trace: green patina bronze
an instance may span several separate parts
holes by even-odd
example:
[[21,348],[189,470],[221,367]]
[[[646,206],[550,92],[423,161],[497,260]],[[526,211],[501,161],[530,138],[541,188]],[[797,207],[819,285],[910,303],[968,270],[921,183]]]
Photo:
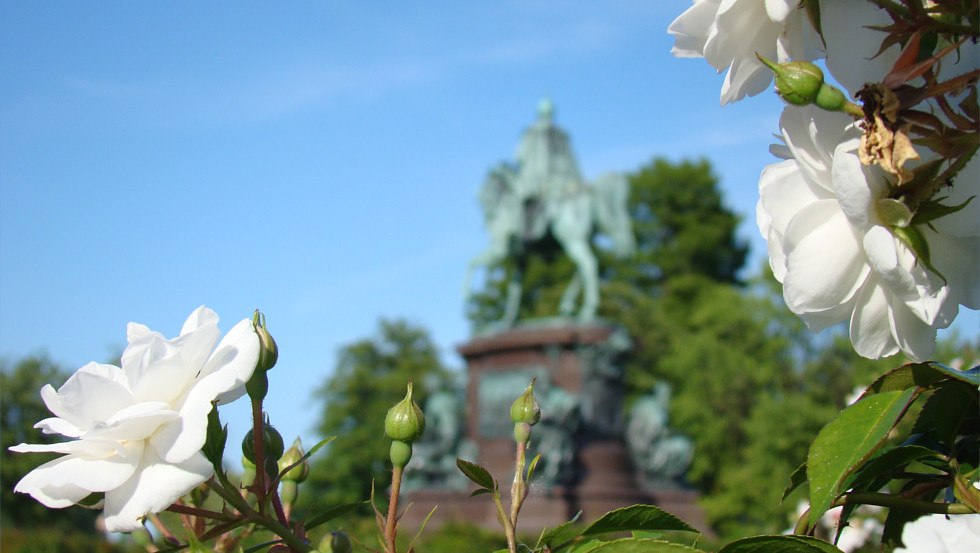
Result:
[[[576,266],[576,275],[564,291],[558,313],[563,316],[575,316],[581,321],[594,320],[599,301],[598,263],[589,243],[596,228],[610,239],[617,254],[626,256],[633,252],[635,244],[627,208],[629,184],[625,176],[616,172],[603,175],[590,184],[582,177],[567,134],[553,123],[554,108],[549,100],[543,100],[539,105],[537,121],[524,132],[516,153],[516,163],[500,163],[489,172],[480,192],[480,201],[490,239],[490,246],[470,262],[464,285],[466,299],[471,295],[470,281],[477,268],[526,255],[529,246],[551,234]],[[503,317],[498,326],[505,328],[513,326],[517,318],[521,294],[521,274],[516,270],[509,283]],[[575,309],[581,295],[581,305]]]

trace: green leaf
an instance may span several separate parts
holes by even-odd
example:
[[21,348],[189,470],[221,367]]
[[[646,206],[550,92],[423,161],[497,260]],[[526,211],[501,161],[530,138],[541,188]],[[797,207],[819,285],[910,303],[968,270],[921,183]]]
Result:
[[807,464],[804,462],[794,470],[790,478],[790,482],[783,492],[780,501],[784,501],[793,491],[807,481]]
[[[903,445],[884,452],[865,463],[842,487],[847,490],[864,491],[878,491],[892,479],[891,473],[904,467],[911,462],[933,457],[938,457],[938,453],[930,449],[916,445]],[[859,505],[854,503],[845,505],[841,511],[834,542],[836,542],[845,528],[850,517]]]
[[488,471],[483,467],[474,463],[458,458],[456,464],[460,471],[469,479],[481,487],[490,491],[498,489],[496,483]]
[[965,371],[956,369],[937,362],[928,362],[927,364],[932,368],[937,371],[958,380],[965,382],[974,386],[980,386],[980,366],[974,367]]
[[923,263],[925,267],[937,275],[946,283],[946,279],[933,265],[931,261],[929,246],[919,227],[913,226],[904,227],[892,226],[891,231],[914,252],[917,260]]
[[475,497],[479,495],[492,493],[492,491],[488,489],[484,488],[480,488],[478,489],[473,491],[470,495],[470,497]]
[[530,482],[532,478],[538,464],[541,458],[541,453],[537,453],[533,458],[529,464],[526,474],[526,481]]
[[718,553],[838,553],[842,551],[833,545],[818,539],[806,536],[790,535],[781,535],[777,536],[756,536],[742,539],[731,543],[722,548]]
[[[924,201],[919,204],[912,220],[912,225],[929,223],[934,220],[959,211],[968,205],[976,196],[972,196],[957,206],[949,206],[938,203],[946,198],[933,199]],[[936,166],[937,170],[939,165],[937,162]],[[945,160],[935,160],[939,162]]]
[[930,439],[934,439],[951,447],[961,433],[960,428],[966,419],[978,412],[978,394],[977,387],[958,380],[950,380],[942,383],[936,391],[926,400],[912,430],[912,434],[921,434]]
[[[931,457],[939,457],[938,453],[928,448],[916,445],[903,445],[886,451],[866,462],[844,485],[845,489],[854,489],[860,491],[869,491],[868,485],[889,472],[898,470],[912,462]],[[878,491],[876,488],[870,491]]]
[[305,460],[312,456],[316,452],[321,448],[336,439],[336,436],[332,436],[325,438],[315,444],[309,451],[305,453],[301,460]]
[[892,370],[880,377],[867,388],[862,397],[866,397],[873,394],[902,390],[917,387],[928,387],[944,379],[948,375],[936,368],[930,363],[910,363]]
[[809,526],[814,527],[821,516],[844,489],[843,485],[867,458],[882,445],[888,433],[905,411],[916,389],[886,392],[866,397],[848,407],[822,429],[812,443],[807,458],[811,508],[809,516]]
[[544,545],[554,550],[559,546],[568,542],[579,536],[581,533],[580,527],[575,526],[583,511],[579,511],[572,519],[559,525],[545,533],[539,541],[539,545]]
[[695,532],[700,532],[670,513],[651,505],[638,504],[608,512],[590,525],[582,533],[583,537],[611,532],[642,530],[673,530]]
[[354,511],[369,503],[368,501],[361,501],[357,502],[343,504],[332,507],[312,517],[305,523],[304,528],[308,530],[325,523],[338,517]]
[[228,433],[228,425],[221,426],[217,405],[212,402],[212,407],[207,417],[206,437],[206,441],[201,451],[211,463],[215,471],[219,472],[223,471],[223,456],[226,445]]
[[[582,550],[592,553],[674,553],[692,552],[701,553],[699,550],[684,545],[658,540],[625,538],[617,540],[605,542],[599,542],[598,547]],[[574,550],[578,553],[579,550]]]

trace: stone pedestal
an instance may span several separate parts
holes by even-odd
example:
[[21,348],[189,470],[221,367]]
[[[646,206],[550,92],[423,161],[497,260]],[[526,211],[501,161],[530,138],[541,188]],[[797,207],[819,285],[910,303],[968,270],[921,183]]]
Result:
[[[610,510],[638,503],[658,504],[697,527],[704,528],[704,518],[695,502],[696,494],[684,490],[644,493],[635,479],[623,439],[622,370],[621,355],[628,352],[628,346],[610,325],[557,321],[523,325],[517,328],[477,337],[457,348],[467,363],[468,379],[466,394],[466,436],[477,445],[478,457],[470,460],[485,466],[498,481],[507,506],[513,474],[514,458],[513,426],[509,418],[509,407],[533,378],[538,378],[535,391],[544,412],[548,409],[548,397],[570,398],[575,404],[566,421],[543,421],[532,430],[531,442],[546,440],[544,427],[550,423],[553,428],[567,423],[574,452],[561,478],[547,485],[534,479],[519,520],[519,531],[533,533],[565,522],[581,510],[583,521],[592,521]],[[490,528],[498,527],[494,505],[487,496],[468,497],[468,493],[421,489],[407,495],[415,504],[403,520],[410,527],[424,518],[435,504],[439,507],[429,524],[437,524],[450,520],[463,520]]]

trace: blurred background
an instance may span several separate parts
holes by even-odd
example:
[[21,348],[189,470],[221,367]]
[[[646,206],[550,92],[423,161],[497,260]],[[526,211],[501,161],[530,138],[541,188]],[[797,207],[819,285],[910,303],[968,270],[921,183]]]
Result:
[[[689,476],[720,539],[748,531],[777,531],[788,525],[796,501],[777,507],[779,493],[815,432],[874,371],[903,362],[898,357],[878,363],[857,359],[838,329],[814,338],[785,309],[766,269],[765,249],[754,223],[758,174],[773,159],[768,152],[781,106],[771,92],[720,109],[721,77],[703,61],[673,59],[667,25],[690,5],[689,0],[607,2],[444,2],[420,6],[343,2],[252,3],[0,2],[0,353],[3,371],[2,532],[4,551],[68,551],[50,531],[51,549],[34,535],[40,527],[92,533],[94,516],[78,509],[50,511],[10,489],[42,456],[11,456],[8,445],[39,439],[29,426],[47,415],[36,393],[89,361],[115,362],[125,346],[125,323],[135,321],[173,337],[188,314],[202,303],[220,313],[224,331],[259,307],[281,349],[265,408],[287,441],[299,435],[308,445],[335,433],[346,435],[318,457],[306,502],[362,499],[371,477],[384,481],[380,427],[385,408],[400,397],[406,377],[459,381],[462,363],[453,348],[471,335],[472,323],[489,320],[502,282],[499,271],[478,280],[476,300],[464,306],[462,284],[467,263],[488,244],[476,193],[490,167],[511,158],[522,129],[534,121],[538,99],[550,97],[588,180],[606,171],[628,172],[634,185],[631,203],[640,250],[637,259],[606,265],[602,315],[628,327],[640,346],[627,377],[629,392],[642,393],[661,380],[673,384],[672,424],[695,440],[696,454]],[[524,306],[529,314],[548,311],[570,267],[559,260],[527,275],[536,303]],[[979,325],[977,313],[963,313],[939,349],[948,358],[975,355]],[[221,410],[236,445],[249,426],[245,401]],[[370,401],[352,402],[353,390],[371,385]]]

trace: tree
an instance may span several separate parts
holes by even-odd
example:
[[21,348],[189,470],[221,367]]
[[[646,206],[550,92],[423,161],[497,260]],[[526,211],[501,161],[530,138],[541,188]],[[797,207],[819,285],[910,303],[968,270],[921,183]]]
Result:
[[707,160],[672,162],[658,157],[630,176],[631,188],[629,210],[637,245],[637,254],[631,259],[619,260],[604,253],[606,279],[627,281],[639,289],[655,295],[661,286],[675,277],[687,275],[701,275],[713,281],[734,284],[741,283],[739,272],[743,267],[748,251],[747,245],[735,236],[740,217],[724,205],[717,181]]
[[384,436],[384,417],[389,408],[404,397],[407,381],[415,381],[415,401],[423,406],[429,390],[445,385],[450,380],[450,373],[440,362],[437,349],[425,329],[400,320],[381,320],[377,337],[360,340],[345,347],[339,353],[334,373],[317,394],[323,405],[318,430],[321,436],[337,436],[324,453],[318,454],[302,497],[329,505],[368,499],[373,481],[376,490],[385,490],[390,483],[390,468],[388,460],[389,441]]

